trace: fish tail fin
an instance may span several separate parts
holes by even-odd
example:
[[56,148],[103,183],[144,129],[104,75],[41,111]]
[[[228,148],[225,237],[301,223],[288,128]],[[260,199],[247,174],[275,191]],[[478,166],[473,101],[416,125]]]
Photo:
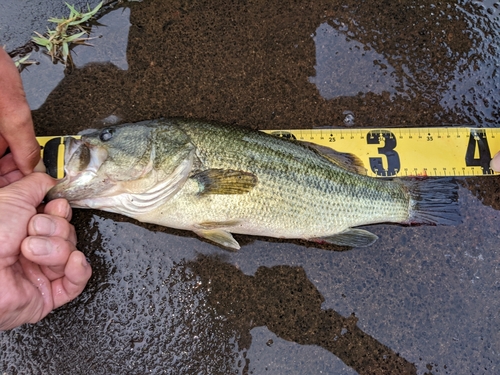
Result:
[[411,196],[410,204],[411,206],[409,219],[407,224],[448,225],[459,225],[462,221],[459,210],[458,195],[458,185],[452,178],[440,178],[436,179],[430,178],[426,179],[422,179],[402,180],[402,182],[408,189]]

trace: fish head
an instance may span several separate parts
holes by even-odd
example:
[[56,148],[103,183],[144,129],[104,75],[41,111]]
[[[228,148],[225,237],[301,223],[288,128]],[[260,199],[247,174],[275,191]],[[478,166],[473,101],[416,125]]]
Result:
[[[52,200],[58,198],[65,198],[75,207],[84,207],[99,208],[110,203],[101,203],[105,197],[115,197],[121,194],[140,194],[147,191],[162,181],[166,181],[174,172],[179,165],[189,157],[189,138],[170,127],[167,131],[161,127],[138,123],[112,126],[99,130],[89,130],[84,132],[79,140],[69,136],[65,142],[64,168],[65,176],[47,193],[47,200]],[[192,167],[192,161],[183,162],[183,175],[187,175],[186,167]]]

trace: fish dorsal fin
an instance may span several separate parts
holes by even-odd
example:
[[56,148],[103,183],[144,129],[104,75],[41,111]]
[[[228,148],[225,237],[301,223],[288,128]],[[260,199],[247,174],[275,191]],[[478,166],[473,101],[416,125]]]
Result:
[[334,164],[348,171],[362,175],[367,175],[367,172],[364,166],[362,161],[355,154],[345,153],[339,152],[328,147],[304,141],[297,141],[312,149],[325,158]]
[[199,194],[242,194],[247,193],[253,189],[256,185],[258,180],[254,174],[247,172],[234,170],[216,169],[209,169],[195,174],[192,178],[198,181],[200,188]]
[[197,229],[193,231],[201,237],[211,241],[220,245],[228,249],[235,251],[240,249],[240,245],[238,243],[233,237],[230,232],[220,229]]
[[379,237],[368,231],[361,229],[354,228],[350,228],[335,235],[324,237],[316,238],[317,241],[322,242],[343,246],[360,247],[364,247],[372,245]]

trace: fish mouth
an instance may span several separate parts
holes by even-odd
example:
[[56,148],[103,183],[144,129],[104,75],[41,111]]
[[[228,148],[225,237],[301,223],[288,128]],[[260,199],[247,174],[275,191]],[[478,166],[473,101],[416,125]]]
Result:
[[81,139],[77,139],[72,137],[65,138],[65,140],[64,170],[65,174],[65,178],[69,177],[70,179],[76,176],[80,173],[86,170],[90,162],[91,155],[89,147]]
[[65,175],[48,193],[46,199],[51,200],[59,198],[64,198],[70,201],[78,196],[80,199],[84,196],[94,193],[86,188],[90,181],[95,180],[99,169],[108,157],[108,152],[104,149],[96,146],[92,146],[87,143],[84,138],[78,139],[69,136],[65,140],[64,169]]

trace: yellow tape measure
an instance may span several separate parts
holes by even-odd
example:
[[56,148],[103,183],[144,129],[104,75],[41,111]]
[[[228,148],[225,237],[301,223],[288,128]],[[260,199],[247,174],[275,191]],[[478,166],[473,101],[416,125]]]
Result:
[[[500,150],[500,128],[439,127],[434,128],[398,128],[376,129],[318,129],[296,130],[266,130],[267,133],[286,138],[309,142],[334,149],[340,152],[352,153],[361,159],[369,176],[376,177],[444,176],[487,176],[496,174],[488,167],[492,156]],[[53,177],[60,178],[64,177],[64,141],[66,137],[38,137],[47,171]]]
[[493,155],[500,150],[500,128],[437,127],[435,128],[398,128],[376,129],[325,129],[265,131],[268,133],[301,141],[305,141],[332,148],[340,152],[352,153],[361,159],[369,176],[376,177],[438,176],[462,176],[495,175],[488,165]]

